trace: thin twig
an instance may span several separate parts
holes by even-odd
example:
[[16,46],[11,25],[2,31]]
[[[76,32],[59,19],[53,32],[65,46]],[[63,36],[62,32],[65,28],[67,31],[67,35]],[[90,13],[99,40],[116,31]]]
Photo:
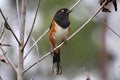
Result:
[[24,61],[26,58],[30,53],[33,48],[42,38],[49,30],[49,28],[40,36],[30,48],[27,53],[25,57],[24,56]]
[[18,43],[19,45],[20,43],[20,42],[12,29],[8,23],[0,7],[0,12],[5,22],[6,27],[5,25],[5,27],[9,30],[10,30],[14,37]]
[[104,22],[101,20],[100,20],[109,30],[113,32],[116,36],[120,38],[120,36],[113,28],[109,26]]
[[34,26],[34,25],[36,21],[37,16],[40,5],[41,0],[39,0],[37,9],[35,15],[31,29],[26,41],[23,47],[24,48],[28,42],[32,33]]
[[71,8],[70,6],[70,10],[71,10],[76,6],[78,5],[81,0],[78,0]]
[[[1,39],[5,31],[5,27],[3,27],[3,29],[0,29],[2,30],[0,34],[0,39]],[[3,23],[0,25],[3,26]],[[1,27],[2,28],[2,27]]]
[[6,59],[8,63],[13,69],[16,73],[17,72],[17,68],[15,66],[12,62],[7,55],[5,51],[2,47],[0,47],[1,51],[2,51],[4,56]]
[[16,3],[17,11],[18,23],[20,27],[20,13],[19,8],[19,4],[18,0],[16,0]]
[[[39,51],[37,43],[35,47],[36,47],[36,52],[39,58]],[[32,37],[33,42],[35,43],[35,39]]]
[[9,44],[5,44],[0,42],[0,46],[7,46],[11,47],[11,45]]
[[[67,41],[71,39],[73,37],[85,27],[96,15],[100,12],[102,8],[105,4],[107,0],[105,0],[105,1],[102,5],[90,18],[81,26],[69,37],[66,39]],[[49,52],[47,53],[37,61],[34,63],[28,68],[23,72],[25,73],[34,66],[44,59],[48,56],[55,50],[62,46],[66,41],[64,41],[55,48]]]

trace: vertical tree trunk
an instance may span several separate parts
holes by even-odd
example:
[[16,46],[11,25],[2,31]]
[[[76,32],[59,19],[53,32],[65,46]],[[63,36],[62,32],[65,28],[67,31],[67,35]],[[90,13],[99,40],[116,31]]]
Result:
[[23,80],[23,76],[24,66],[24,57],[23,59],[24,51],[24,47],[23,49],[24,43],[24,39],[25,27],[26,13],[26,0],[22,0],[21,14],[20,21],[20,43],[19,48],[18,61],[18,69],[17,76],[17,80]]

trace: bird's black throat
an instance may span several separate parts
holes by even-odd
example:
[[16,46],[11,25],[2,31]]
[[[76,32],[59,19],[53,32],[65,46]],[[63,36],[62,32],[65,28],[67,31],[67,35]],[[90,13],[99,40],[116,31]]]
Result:
[[57,24],[63,28],[66,28],[70,26],[69,15],[56,15],[54,18],[54,19],[57,23]]

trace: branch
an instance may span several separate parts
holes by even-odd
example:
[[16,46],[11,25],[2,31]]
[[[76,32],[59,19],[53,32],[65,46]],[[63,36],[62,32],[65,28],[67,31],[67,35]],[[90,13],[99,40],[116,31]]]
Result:
[[6,29],[10,30],[14,37],[18,43],[19,45],[20,43],[20,42],[12,29],[8,23],[0,7],[0,12],[5,22],[4,24],[5,24]]
[[0,47],[0,48],[3,53],[3,57],[4,55],[6,62],[7,60],[7,64],[8,64],[12,67],[15,72],[17,72],[17,68],[15,66],[11,61],[4,50]]
[[4,44],[0,42],[0,46],[7,46],[11,47],[12,46],[8,44]]
[[76,6],[78,5],[81,0],[78,0],[71,8],[70,6],[70,10],[71,10]]
[[102,8],[105,4],[107,0],[105,0],[105,1],[99,9],[86,21],[83,25],[78,28],[79,29],[75,31],[71,36],[66,39],[66,41],[64,41],[55,48],[49,52],[47,53],[37,61],[34,63],[28,68],[23,72],[26,73],[26,72],[37,64],[48,56],[54,51],[60,47],[67,41],[71,39],[73,37],[85,27],[96,15],[100,12]]
[[22,44],[19,44],[19,48],[18,61],[18,69],[17,76],[17,80],[23,80],[23,76],[24,66],[24,57],[23,59],[24,51],[24,47],[23,49],[24,41],[25,27],[26,14],[26,10],[27,0],[22,0],[21,13],[21,17],[20,17],[21,19],[20,23],[21,21],[20,26],[20,43]]
[[[37,44],[35,45],[36,49],[36,52],[39,58],[39,49]],[[32,37],[33,42],[35,43],[35,39]]]
[[[1,28],[0,39],[1,39],[5,31],[5,27],[4,26],[2,30]],[[3,23],[0,25],[3,26]]]
[[24,61],[26,58],[30,53],[33,48],[38,42],[39,41],[40,41],[45,34],[49,31],[49,28],[38,38],[30,48],[27,53],[25,57],[24,56]]
[[19,27],[20,25],[20,16],[19,5],[19,1],[17,0],[16,1],[17,13],[18,21]]
[[100,20],[109,30],[113,32],[116,36],[120,38],[120,35],[113,29],[111,28],[113,27],[108,26],[106,23],[101,20]]
[[24,48],[28,42],[32,33],[34,26],[37,16],[40,4],[41,0],[39,0],[37,9],[35,15],[31,29],[26,41],[23,47]]

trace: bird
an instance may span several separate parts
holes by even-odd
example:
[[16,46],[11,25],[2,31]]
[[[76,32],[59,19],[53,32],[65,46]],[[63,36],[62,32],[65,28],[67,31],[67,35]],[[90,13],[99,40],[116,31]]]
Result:
[[[49,41],[51,45],[51,49],[53,49],[61,43],[61,42],[66,41],[66,40],[69,36],[71,25],[70,26],[69,14],[73,11],[71,10],[66,8],[62,8],[58,10],[55,14],[52,21],[50,27],[48,35],[49,33]],[[61,75],[62,73],[61,61],[60,54],[60,48],[58,48],[51,53],[51,54],[53,58],[53,60],[52,73],[55,75]]]

